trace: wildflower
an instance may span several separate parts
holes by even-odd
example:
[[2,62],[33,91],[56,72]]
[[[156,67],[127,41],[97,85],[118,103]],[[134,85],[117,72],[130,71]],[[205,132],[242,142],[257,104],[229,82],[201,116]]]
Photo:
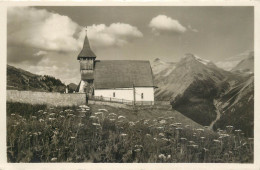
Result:
[[162,127],[157,127],[157,129],[161,130],[162,129],[164,128]]
[[43,110],[39,110],[38,112],[41,113],[39,112],[43,112]]
[[144,146],[140,145],[135,145],[136,148],[142,148]]
[[177,125],[175,124],[170,124],[169,126],[173,127],[177,127]]
[[220,143],[220,140],[214,139],[213,141],[217,143]]
[[227,126],[225,127],[227,128],[233,128],[233,126],[229,125]]
[[134,122],[130,121],[129,124],[129,126],[134,126],[136,124]]
[[182,130],[182,128],[178,127],[177,126],[176,130]]
[[15,116],[14,112],[13,114],[12,112],[11,116]]
[[108,119],[111,121],[115,121],[115,119]]
[[50,121],[52,121],[56,119],[57,118],[49,118]]
[[123,134],[125,133],[121,134],[119,135],[121,136],[127,136],[127,134]]
[[147,137],[151,137],[151,135],[150,134],[146,134]]
[[57,161],[57,158],[55,157],[51,159],[51,162],[53,162]]
[[98,115],[103,114],[103,112],[102,112],[97,112],[93,114]]
[[92,123],[93,126],[102,126],[100,124],[96,123]]
[[199,137],[203,140],[206,138],[202,136],[203,137]]
[[84,124],[80,123],[77,125],[80,127],[84,126]]
[[162,133],[159,133],[159,136],[163,136],[161,137],[166,136]]
[[186,138],[180,138],[180,140],[184,141],[188,141],[187,140]]
[[62,115],[59,116],[62,118],[64,118],[64,116]]
[[43,114],[47,114],[47,112],[43,112]]
[[78,107],[88,109],[89,107],[85,105],[81,105]]
[[161,159],[165,160],[166,158],[167,157],[163,154],[160,154],[158,157]]
[[243,146],[247,144],[246,142],[242,144]]
[[75,137],[73,136],[69,137],[72,139],[75,139]]
[[167,155],[167,159],[171,159],[171,155]]
[[127,117],[123,116],[118,116],[118,119],[125,119]]
[[36,119],[36,116],[32,116],[33,119]]
[[133,150],[136,152],[140,152],[142,150],[138,148],[138,149]]
[[209,149],[203,148],[203,149],[206,153],[208,150]]
[[157,141],[157,138],[152,138],[156,141]]
[[191,126],[189,125],[185,125],[186,128]]
[[201,128],[200,128],[195,130],[202,132],[205,130]]
[[194,145],[196,144],[190,146],[194,147],[192,148],[198,148],[198,145]]
[[109,116],[116,116],[116,114],[114,113],[109,113]]
[[93,116],[88,117],[91,119],[95,119],[97,117]]
[[193,141],[189,141],[190,144],[194,144],[196,142]]
[[44,120],[43,119],[39,119],[39,122],[44,122]]
[[162,138],[162,140],[167,141],[168,141],[170,140],[166,138]]
[[180,126],[181,125],[183,124],[181,123],[176,123],[176,125]]
[[224,134],[220,134],[222,138],[231,136],[228,134],[222,133]]
[[108,110],[106,109],[98,109],[99,111],[103,111],[108,112]]
[[243,130],[237,129],[239,130],[235,130],[235,132],[239,132],[238,133],[242,131]]
[[165,124],[166,122],[166,120],[162,120],[158,122],[161,124]]

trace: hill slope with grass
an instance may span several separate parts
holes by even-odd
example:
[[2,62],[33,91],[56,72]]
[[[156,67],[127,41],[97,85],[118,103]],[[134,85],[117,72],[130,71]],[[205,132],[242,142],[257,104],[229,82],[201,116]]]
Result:
[[7,89],[16,90],[26,90],[35,91],[54,92],[65,92],[65,90],[66,86],[60,80],[55,78],[51,76],[46,75],[42,76],[34,74],[24,70],[17,68],[13,66],[7,65]]

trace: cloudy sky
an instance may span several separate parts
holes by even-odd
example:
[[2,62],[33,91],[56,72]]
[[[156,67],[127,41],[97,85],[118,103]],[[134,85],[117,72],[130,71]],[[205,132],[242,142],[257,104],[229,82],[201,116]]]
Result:
[[99,60],[148,60],[153,61],[156,57],[166,61],[177,61],[186,53],[192,53],[205,59],[220,63],[228,58],[233,58],[234,60],[246,51],[253,51],[254,41],[254,12],[253,7],[59,7],[55,7],[12,7],[8,9],[7,20],[7,60],[8,64],[24,69],[37,74],[48,74],[60,79],[67,84],[71,82],[78,83],[80,79],[79,68],[79,64],[76,58],[82,47],[85,34],[85,29],[87,26],[89,40],[93,50]]

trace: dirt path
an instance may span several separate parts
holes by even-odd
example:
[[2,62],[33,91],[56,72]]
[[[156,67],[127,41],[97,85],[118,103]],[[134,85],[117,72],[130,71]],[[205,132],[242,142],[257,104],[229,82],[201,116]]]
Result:
[[217,116],[215,120],[211,122],[210,127],[209,125],[209,129],[213,129],[213,125],[220,119],[221,115],[218,108],[218,104],[216,100],[214,100],[214,104],[216,108]]

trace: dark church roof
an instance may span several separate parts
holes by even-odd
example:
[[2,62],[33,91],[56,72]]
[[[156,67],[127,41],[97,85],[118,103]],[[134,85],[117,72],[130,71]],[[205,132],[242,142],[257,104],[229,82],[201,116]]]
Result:
[[91,57],[96,58],[96,56],[92,50],[91,50],[89,42],[87,35],[87,32],[85,38],[84,42],[83,47],[77,58],[79,61],[79,58]]
[[133,87],[133,83],[135,87],[154,87],[152,70],[149,61],[131,60],[100,60],[102,61],[97,60],[95,63],[94,76],[94,81],[95,89],[101,89],[122,88],[129,88]]

